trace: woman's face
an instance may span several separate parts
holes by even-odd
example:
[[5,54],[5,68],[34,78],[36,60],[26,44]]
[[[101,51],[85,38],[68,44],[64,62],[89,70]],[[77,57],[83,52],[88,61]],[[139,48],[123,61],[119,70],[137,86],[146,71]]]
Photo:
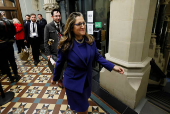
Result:
[[86,27],[84,19],[82,16],[78,16],[77,18],[76,16],[76,20],[74,24],[73,31],[76,37],[77,35],[77,37],[85,35],[86,29]]
[[13,19],[13,24],[15,24],[16,23]]

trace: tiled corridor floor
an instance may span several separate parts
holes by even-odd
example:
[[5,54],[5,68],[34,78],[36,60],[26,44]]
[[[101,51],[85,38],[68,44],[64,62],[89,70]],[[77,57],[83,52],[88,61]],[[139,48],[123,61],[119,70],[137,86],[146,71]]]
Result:
[[[8,77],[6,76],[0,76],[0,80],[4,90],[4,92],[11,91],[15,92],[15,96],[13,100],[10,102],[0,107],[0,114],[75,114],[76,112],[70,110],[69,106],[67,102],[67,97],[65,93],[65,89],[63,89],[59,88],[57,84],[53,85],[49,82],[52,78],[52,74],[48,67],[47,62],[41,55],[40,58],[40,63],[35,68],[31,54],[28,60],[29,61],[22,61],[19,59],[19,55],[15,53],[16,61],[17,61],[18,71],[22,78],[21,78],[19,82],[15,83],[10,83]],[[90,105],[88,110],[89,114],[104,114],[106,113],[103,109],[105,108],[100,107],[90,99],[89,100],[89,105]]]

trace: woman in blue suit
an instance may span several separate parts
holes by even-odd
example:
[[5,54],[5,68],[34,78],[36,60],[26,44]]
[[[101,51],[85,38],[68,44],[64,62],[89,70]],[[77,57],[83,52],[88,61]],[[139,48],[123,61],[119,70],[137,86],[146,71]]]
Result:
[[65,62],[66,60],[67,62],[67,66],[64,73],[63,86],[64,84],[67,96],[68,104],[69,104],[71,109],[74,110],[80,114],[87,114],[89,105],[88,102],[88,98],[89,98],[91,94],[92,76],[92,61],[95,60],[99,62],[102,65],[108,70],[110,71],[114,70],[122,74],[124,73],[124,71],[121,67],[117,66],[106,60],[99,54],[97,49],[96,47],[96,43],[94,42],[94,38],[86,33],[86,27],[84,19],[82,14],[78,12],[75,12],[71,13],[66,22],[64,35],[61,39],[58,48],[58,52],[57,57],[58,59],[56,63],[54,72],[53,77],[52,84],[55,84],[56,81],[59,80],[62,69]]

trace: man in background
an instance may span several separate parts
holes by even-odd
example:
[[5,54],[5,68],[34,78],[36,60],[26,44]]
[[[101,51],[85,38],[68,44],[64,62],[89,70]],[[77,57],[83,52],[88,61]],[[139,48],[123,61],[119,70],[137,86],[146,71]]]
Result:
[[[24,29],[25,31],[26,24],[29,23],[30,23],[30,15],[27,14],[25,17],[25,20],[23,20]],[[31,42],[27,41],[26,45],[29,49],[30,47],[30,43]],[[25,42],[26,42],[26,41],[25,40]]]
[[26,23],[30,22],[30,15],[27,14],[25,17],[25,21],[24,19],[23,21],[24,26]]
[[[64,31],[64,26],[65,26],[61,21],[61,12],[57,9],[55,9],[51,11],[51,16],[53,20],[53,21],[45,26],[44,35],[44,41],[45,53],[49,61],[50,59],[51,58],[55,61],[57,61],[57,47],[59,43],[59,41]],[[61,87],[63,87],[62,81],[63,75],[61,75],[60,80],[58,82],[59,87],[63,88]],[[52,72],[54,72],[54,68],[50,67],[52,68],[50,68]],[[50,45],[50,42],[54,42],[52,43]]]
[[44,28],[46,27],[44,26],[48,23],[47,22],[42,16],[42,14],[39,14],[37,15],[39,20],[38,21],[40,25]]
[[40,61],[39,60],[39,45],[40,39],[42,36],[41,26],[40,26],[38,22],[37,24],[36,18],[36,14],[31,14],[30,16],[31,22],[28,22],[25,26],[25,42],[29,41],[31,45],[33,58],[34,60],[34,65],[37,66]]
[[37,22],[41,25],[42,29],[42,38],[40,38],[40,48],[41,52],[45,53],[43,52],[45,52],[44,45],[44,29],[47,23],[47,22],[42,16],[42,14],[39,14],[37,15],[39,20]]

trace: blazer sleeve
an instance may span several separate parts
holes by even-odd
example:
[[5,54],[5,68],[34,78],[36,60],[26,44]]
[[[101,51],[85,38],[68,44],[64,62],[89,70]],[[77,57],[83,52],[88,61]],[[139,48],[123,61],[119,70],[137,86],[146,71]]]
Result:
[[44,28],[47,23],[47,22],[44,18],[42,21],[42,27]]
[[38,37],[41,38],[42,38],[43,34],[42,30],[43,30],[40,24],[37,22],[36,25],[37,23],[38,32],[37,30],[38,34]]
[[97,46],[96,48],[96,44],[94,41],[94,43],[95,47],[94,45],[95,49],[95,60],[101,64],[101,65],[111,72],[113,68],[115,65],[112,63],[108,61],[104,58],[103,58],[99,52],[98,51]]
[[30,24],[26,23],[24,24],[25,34],[24,40],[28,40],[28,25]]
[[[47,56],[52,54],[50,53],[50,51],[51,53],[50,48],[48,44],[49,38],[49,28],[46,24],[44,31],[44,43],[45,53]],[[57,47],[56,46],[56,48],[57,48]]]
[[58,60],[57,59],[56,64],[54,70],[53,77],[53,81],[58,81],[60,78],[60,76],[62,72],[64,65],[64,64],[66,60],[67,54],[62,52],[62,48],[58,50],[57,58]]

